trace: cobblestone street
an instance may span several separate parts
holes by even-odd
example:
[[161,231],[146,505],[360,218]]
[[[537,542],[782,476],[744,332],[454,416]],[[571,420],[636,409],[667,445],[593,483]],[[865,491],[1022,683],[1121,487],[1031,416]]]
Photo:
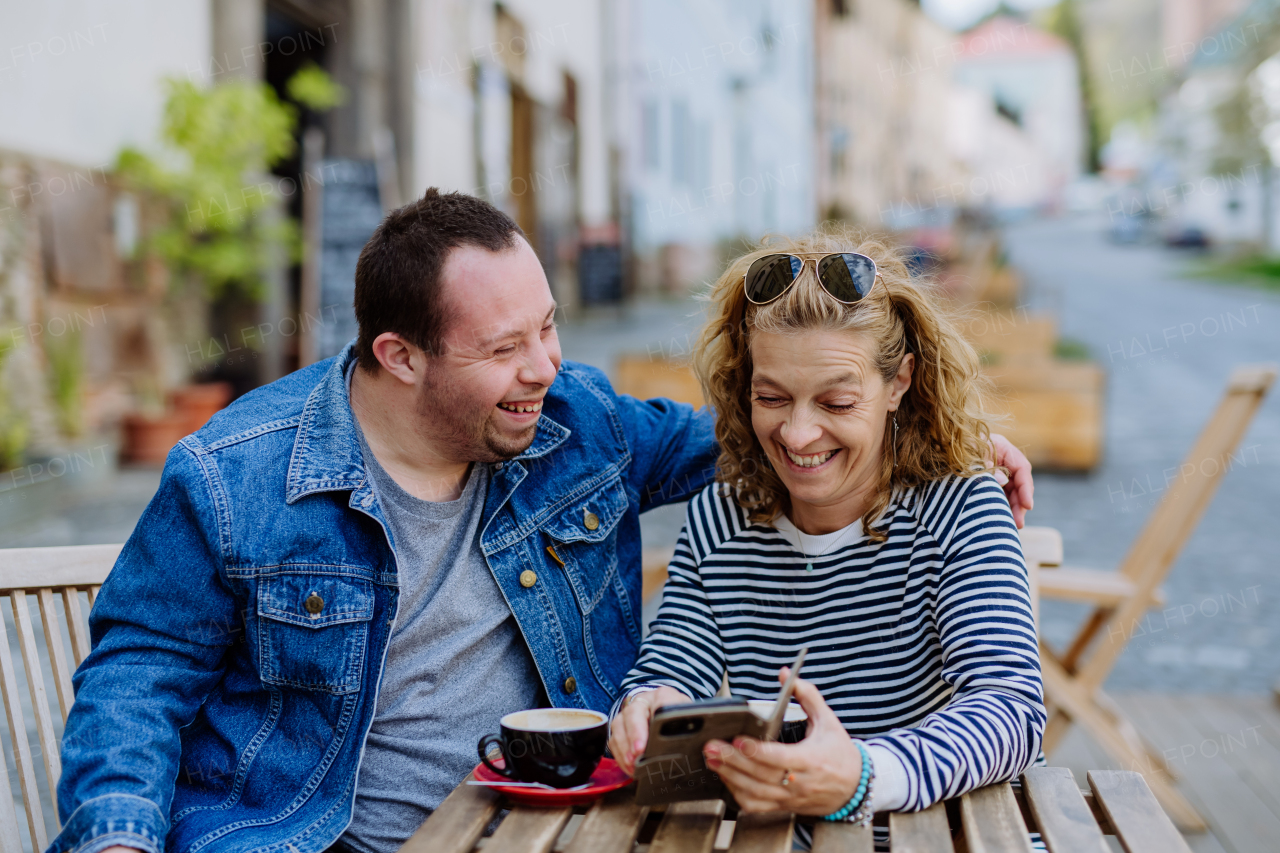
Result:
[[[1110,569],[1122,559],[1222,395],[1231,368],[1236,364],[1280,360],[1280,297],[1262,290],[1197,281],[1183,275],[1190,258],[1159,246],[1116,246],[1103,239],[1105,221],[1056,220],[1028,223],[1007,229],[1006,244],[1011,260],[1026,276],[1029,307],[1056,313],[1063,337],[1083,342],[1108,374],[1104,464],[1086,477],[1037,473],[1036,507],[1028,523],[1057,527],[1063,533],[1068,564]],[[1280,676],[1280,657],[1272,651],[1280,635],[1280,523],[1280,394],[1273,388],[1242,443],[1209,508],[1176,563],[1165,586],[1167,606],[1130,629],[1132,640],[1109,683],[1112,688],[1202,692],[1263,692]],[[1049,601],[1042,609],[1047,635],[1058,642],[1070,636],[1080,609]]]

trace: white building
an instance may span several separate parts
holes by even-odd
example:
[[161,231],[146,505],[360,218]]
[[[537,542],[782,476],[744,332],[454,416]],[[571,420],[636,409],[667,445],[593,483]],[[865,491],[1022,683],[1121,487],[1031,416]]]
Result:
[[1016,18],[1000,15],[965,33],[954,67],[954,81],[959,91],[953,104],[952,144],[958,156],[967,164],[979,202],[1000,210],[1032,209],[1060,204],[1064,188],[1082,172],[1085,137],[1077,64],[1072,50],[1064,41]]
[[963,171],[947,144],[952,65],[959,37],[932,21],[912,0],[866,0],[856,3],[820,0],[817,32],[819,136],[817,197],[823,217],[848,219],[873,228],[905,228],[929,222],[967,202]]
[[637,286],[678,291],[718,274],[720,259],[717,247],[737,238],[755,239],[767,232],[800,233],[815,224],[813,147],[814,105],[812,4],[779,0],[638,0],[620,5],[628,51],[619,99],[625,118],[629,228],[638,265]]
[[[1280,53],[1267,59],[1262,41],[1280,9],[1275,0],[1255,0],[1239,14],[1198,35],[1194,54],[1184,67],[1182,80],[1162,100],[1159,121],[1159,144],[1164,156],[1130,206],[1165,220],[1169,232],[1196,229],[1215,244],[1242,244],[1272,250],[1280,249],[1280,190],[1274,165],[1280,158]],[[1237,112],[1247,113],[1240,127],[1225,129],[1222,115],[1231,113],[1233,101]]]

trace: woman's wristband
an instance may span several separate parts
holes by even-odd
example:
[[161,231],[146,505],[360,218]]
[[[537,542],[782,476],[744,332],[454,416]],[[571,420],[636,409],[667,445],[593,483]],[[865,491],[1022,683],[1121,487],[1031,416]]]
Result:
[[838,821],[855,823],[864,826],[870,825],[873,814],[870,808],[875,777],[873,765],[869,754],[860,740],[852,741],[859,751],[861,758],[861,771],[859,781],[851,798],[841,809],[822,818],[828,821]]

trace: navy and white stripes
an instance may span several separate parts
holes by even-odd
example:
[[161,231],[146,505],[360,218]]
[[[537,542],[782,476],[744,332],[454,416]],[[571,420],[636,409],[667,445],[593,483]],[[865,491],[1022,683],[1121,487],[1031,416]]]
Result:
[[888,506],[888,540],[878,544],[859,532],[826,554],[808,559],[773,526],[750,525],[738,504],[713,484],[691,500],[658,616],[623,687],[664,683],[700,699],[714,696],[726,671],[732,695],[772,699],[778,688],[777,673],[804,646],[811,648],[802,675],[815,684],[850,734],[893,753],[906,770],[907,788],[902,810],[916,810],[984,785],[1013,778],[1037,758],[1046,720],[1036,638],[1021,547],[1006,497],[992,476],[980,475],[968,478],[949,477],[903,492]]

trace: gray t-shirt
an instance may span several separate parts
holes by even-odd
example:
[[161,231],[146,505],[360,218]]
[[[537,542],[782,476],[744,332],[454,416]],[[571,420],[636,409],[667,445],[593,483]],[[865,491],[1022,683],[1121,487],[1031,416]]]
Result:
[[361,434],[360,441],[366,466],[391,529],[399,579],[399,605],[387,653],[375,714],[359,767],[353,818],[341,841],[359,853],[394,853],[477,763],[476,743],[483,734],[499,731],[499,719],[509,712],[539,706],[542,693],[538,672],[513,615],[489,569],[479,543],[479,528],[489,480],[488,465],[474,463],[461,498],[446,502],[425,502],[405,492],[379,464]]

